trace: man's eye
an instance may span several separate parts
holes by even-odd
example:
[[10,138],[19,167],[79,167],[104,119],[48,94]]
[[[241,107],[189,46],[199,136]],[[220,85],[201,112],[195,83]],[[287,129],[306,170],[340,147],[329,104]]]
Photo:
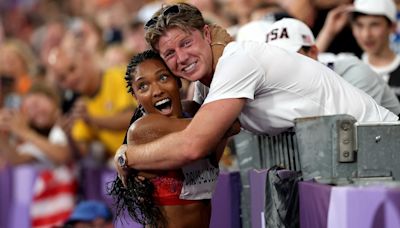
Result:
[[191,43],[191,42],[192,41],[188,40],[184,42],[183,45],[185,47],[189,47]]
[[174,52],[167,52],[164,56],[166,57],[164,58],[169,58],[173,56]]

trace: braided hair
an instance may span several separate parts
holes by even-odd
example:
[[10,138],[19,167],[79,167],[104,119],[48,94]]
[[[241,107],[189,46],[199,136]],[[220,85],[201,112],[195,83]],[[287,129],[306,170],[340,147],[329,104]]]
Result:
[[149,227],[161,227],[166,226],[167,222],[161,211],[160,207],[155,204],[153,196],[154,186],[149,179],[139,180],[136,170],[130,170],[126,180],[126,187],[124,187],[121,179],[117,176],[112,182],[108,183],[107,192],[113,198],[116,217],[121,217],[126,210],[127,214],[136,222]]
[[[124,187],[120,178],[117,175],[114,180],[107,184],[107,192],[113,199],[116,212],[116,217],[120,217],[126,211],[133,220],[143,225],[146,225],[150,227],[161,227],[166,226],[167,222],[161,211],[160,207],[156,205],[153,196],[154,190],[154,186],[149,179],[140,180],[138,177],[138,171],[133,169],[129,169],[129,174],[126,180],[126,187]],[[131,60],[127,67],[125,78],[127,85],[128,93],[134,94],[132,84],[136,68],[142,62],[149,59],[156,59],[163,61],[159,55],[159,54],[151,50],[147,50],[134,56]],[[133,123],[145,114],[141,104],[136,109],[130,124]],[[124,144],[127,144],[127,138],[128,130],[124,140]]]

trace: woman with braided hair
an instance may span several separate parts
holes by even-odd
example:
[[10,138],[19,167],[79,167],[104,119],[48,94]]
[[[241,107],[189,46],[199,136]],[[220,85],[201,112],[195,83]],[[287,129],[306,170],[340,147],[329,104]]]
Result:
[[[121,155],[115,161],[117,169],[121,172],[129,173],[124,179],[116,178],[108,192],[114,197],[118,215],[125,209],[134,220],[142,224],[152,227],[208,227],[211,215],[211,208],[210,201],[218,174],[218,161],[221,153],[212,153],[206,158],[199,160],[177,170],[154,170],[144,172],[127,168],[127,163],[122,146],[117,152]],[[127,140],[128,145],[136,145],[146,143],[170,133],[184,129],[189,122],[188,115],[183,112],[179,94],[180,80],[169,71],[160,57],[156,52],[149,50],[134,56],[127,68],[126,79],[129,90],[137,100],[140,105],[134,114],[133,122],[128,131]],[[222,142],[215,151],[222,152],[226,142]]]

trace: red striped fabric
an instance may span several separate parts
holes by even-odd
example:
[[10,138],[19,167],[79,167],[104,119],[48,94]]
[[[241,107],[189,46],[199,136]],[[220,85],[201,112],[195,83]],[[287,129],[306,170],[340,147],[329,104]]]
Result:
[[66,221],[73,210],[75,205],[75,197],[77,190],[77,182],[72,168],[66,166],[62,166],[54,169],[41,171],[35,183],[34,190],[34,194],[30,211],[32,222],[32,228],[48,228],[61,225]]
[[72,212],[72,210],[68,210],[68,211],[61,212],[55,213],[57,214],[41,217],[39,217],[32,220],[32,227],[50,227],[59,226],[63,225],[64,221],[69,217]]
[[60,184],[60,185],[49,189],[41,193],[40,195],[34,196],[34,201],[40,200],[42,199],[46,199],[53,196],[64,193],[70,193],[75,192],[77,187],[76,182],[70,182],[72,183]]

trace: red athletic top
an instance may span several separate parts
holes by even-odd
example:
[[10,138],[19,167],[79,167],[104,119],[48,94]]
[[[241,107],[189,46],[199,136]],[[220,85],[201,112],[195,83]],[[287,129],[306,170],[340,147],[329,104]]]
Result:
[[150,179],[154,186],[154,191],[153,196],[156,204],[161,206],[168,205],[183,205],[198,202],[197,200],[183,200],[179,198],[182,189],[183,183],[183,174],[179,171],[166,171],[165,175],[160,176]]

